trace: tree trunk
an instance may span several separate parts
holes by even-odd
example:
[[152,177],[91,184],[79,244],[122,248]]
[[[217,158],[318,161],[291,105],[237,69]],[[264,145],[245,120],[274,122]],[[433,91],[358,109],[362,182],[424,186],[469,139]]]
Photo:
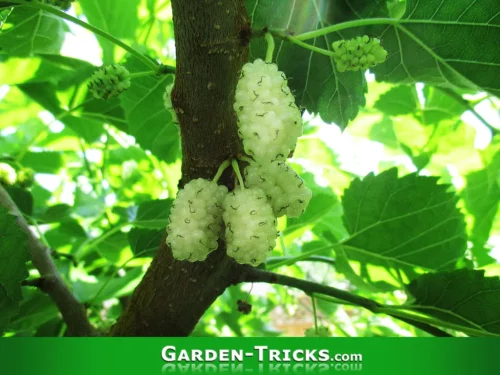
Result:
[[[241,143],[237,134],[236,118],[232,107],[239,71],[248,58],[248,47],[250,31],[250,24],[244,5],[244,0],[200,0],[196,1],[172,0],[177,59],[176,82],[171,96],[179,119],[182,142],[183,162],[181,186],[193,178],[212,178],[223,161],[241,152]],[[109,334],[116,336],[188,336],[205,311],[233,280],[232,275],[238,272],[239,266],[226,256],[224,243],[220,242],[218,250],[213,253],[203,262],[175,261],[170,250],[163,241],[156,256],[142,281],[136,289],[127,307]],[[222,176],[221,182],[231,186],[232,177],[229,173]]]

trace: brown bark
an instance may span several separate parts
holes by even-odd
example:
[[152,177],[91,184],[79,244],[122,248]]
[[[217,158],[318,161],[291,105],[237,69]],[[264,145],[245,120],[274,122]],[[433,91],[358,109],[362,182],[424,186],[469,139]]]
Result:
[[[248,57],[248,40],[250,25],[243,0],[172,0],[177,58],[176,82],[172,95],[173,103],[179,118],[182,142],[183,160],[183,176],[181,184],[198,177],[211,178],[224,160],[241,152],[241,143],[237,134],[236,118],[232,107],[239,70]],[[226,288],[234,281],[232,275],[238,272],[239,267],[225,255],[224,243],[220,243],[219,249],[210,255],[205,262],[180,262],[173,259],[171,252],[163,242],[158,253],[141,283],[136,289],[126,309],[110,333],[114,336],[186,336],[191,332],[205,311]],[[231,177],[226,173],[221,181],[231,185]]]

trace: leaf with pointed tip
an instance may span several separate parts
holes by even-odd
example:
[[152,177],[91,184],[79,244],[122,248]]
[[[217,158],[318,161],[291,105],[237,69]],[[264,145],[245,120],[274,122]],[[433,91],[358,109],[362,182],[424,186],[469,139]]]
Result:
[[464,218],[456,206],[458,199],[453,193],[447,192],[448,185],[437,185],[438,178],[410,174],[398,179],[396,167],[376,175],[370,174],[362,180],[356,178],[345,191],[342,200],[344,211],[344,222],[350,236],[344,243],[345,252],[350,259],[385,267],[410,268],[418,267],[430,270],[443,270],[453,268],[458,260],[463,257],[467,245]]

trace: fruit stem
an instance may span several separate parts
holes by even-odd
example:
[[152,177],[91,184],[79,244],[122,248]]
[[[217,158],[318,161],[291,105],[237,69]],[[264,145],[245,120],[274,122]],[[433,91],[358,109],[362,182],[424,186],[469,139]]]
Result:
[[150,70],[152,71],[148,71],[132,73],[129,76],[130,80],[131,79],[143,77],[154,75],[158,73],[156,70]]
[[397,19],[385,18],[370,18],[366,19],[363,19],[344,22],[336,24],[308,32],[297,35],[294,38],[299,41],[303,41],[319,37],[342,30],[350,28],[354,28],[363,26],[378,25],[392,25],[397,26],[401,21]]
[[301,41],[295,37],[291,36],[286,36],[285,38],[286,40],[298,45],[299,46],[310,50],[330,57],[334,57],[334,53],[331,51],[317,47]]
[[265,37],[267,44],[266,60],[264,60],[268,63],[271,63],[272,61],[274,51],[275,47],[275,42],[273,37],[271,33],[270,32],[266,32]]
[[239,160],[250,164],[255,162],[254,161],[254,160],[246,156],[239,156],[238,158]]
[[236,175],[238,179],[239,184],[241,189],[244,190],[245,188],[243,181],[243,180],[239,167],[238,163],[236,159],[232,159],[231,164]]
[[222,174],[231,164],[230,160],[225,160],[219,167],[217,172],[212,181],[217,183],[220,178]]
[[318,329],[317,314],[316,303],[315,299],[314,294],[311,294],[311,298],[313,310],[314,318],[314,322],[316,334],[318,334]]

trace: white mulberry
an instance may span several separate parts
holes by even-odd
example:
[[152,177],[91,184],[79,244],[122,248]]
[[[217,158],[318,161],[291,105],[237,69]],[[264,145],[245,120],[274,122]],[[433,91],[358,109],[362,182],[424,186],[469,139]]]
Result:
[[131,84],[129,71],[124,66],[117,64],[103,66],[95,71],[91,77],[88,86],[95,98],[100,99],[107,99],[114,96],[117,96],[128,89]]
[[14,168],[8,164],[4,163],[0,163],[0,184],[4,184],[10,186],[15,184],[17,179],[17,174]]
[[227,195],[223,203],[224,211],[223,216],[226,227],[226,234],[227,254],[241,264],[248,264],[256,266],[265,261],[269,252],[275,247],[277,234],[275,217],[263,191],[259,189],[247,189],[241,190],[239,189]]
[[292,167],[285,162],[281,161],[273,161],[271,162],[259,164],[253,163],[246,167],[245,172],[245,185],[248,187],[254,187],[262,189],[265,193],[273,208],[274,215],[278,217],[285,215],[292,217],[297,217],[304,213],[312,196],[311,190],[306,187],[303,179],[296,173]]
[[178,193],[177,197],[172,207],[169,219],[170,223],[167,228],[167,237],[166,241],[172,250],[174,258],[181,260],[187,260],[192,262],[205,260],[210,253],[217,249],[218,245],[217,241],[219,237],[223,214],[222,202],[228,191],[225,186],[220,186],[215,182],[199,178],[191,181],[184,186]]
[[285,74],[279,71],[276,64],[266,63],[262,59],[257,59],[252,63],[248,63],[243,66],[236,90],[234,108],[238,117],[239,135],[243,140],[244,149],[247,154],[253,156],[257,161],[285,160],[296,145],[297,139],[302,133],[302,120],[300,111],[295,103],[295,99],[288,86]]

